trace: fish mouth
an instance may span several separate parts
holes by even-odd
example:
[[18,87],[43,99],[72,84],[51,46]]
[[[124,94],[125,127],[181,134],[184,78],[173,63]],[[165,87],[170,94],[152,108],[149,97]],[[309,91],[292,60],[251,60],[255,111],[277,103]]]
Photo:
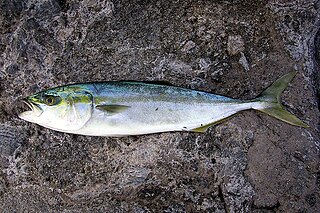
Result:
[[43,112],[43,111],[40,106],[32,102],[26,98],[23,98],[19,107],[21,109],[18,109],[21,113],[18,114],[19,117],[23,119],[27,116],[29,116],[31,115],[39,117]]
[[30,108],[28,109],[32,111],[34,107],[33,106],[27,99],[23,99],[22,102],[24,104],[28,107]]

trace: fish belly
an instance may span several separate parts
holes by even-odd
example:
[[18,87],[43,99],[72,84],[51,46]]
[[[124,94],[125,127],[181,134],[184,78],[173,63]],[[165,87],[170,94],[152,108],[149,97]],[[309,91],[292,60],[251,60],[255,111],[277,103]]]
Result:
[[259,107],[259,103],[256,102],[252,103],[235,102],[227,103],[186,103],[164,102],[151,101],[149,102],[126,103],[131,107],[123,112],[109,115],[106,112],[95,109],[90,119],[84,127],[76,132],[77,134],[101,136],[120,136],[146,134],[150,133],[174,131],[187,131],[216,122],[232,115],[239,111],[249,109],[255,107]]

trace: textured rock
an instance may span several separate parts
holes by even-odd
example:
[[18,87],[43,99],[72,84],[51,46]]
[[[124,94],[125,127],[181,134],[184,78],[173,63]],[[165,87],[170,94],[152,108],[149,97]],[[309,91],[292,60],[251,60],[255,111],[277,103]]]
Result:
[[[9,1],[4,0],[0,4],[0,208],[5,212],[224,212],[318,212],[320,208],[319,120],[320,6],[319,1],[307,0],[284,1],[280,0],[264,1],[257,0],[239,1],[119,1],[19,0]],[[17,119],[16,105],[20,98],[49,87],[75,82],[110,80],[166,80],[178,86],[202,90],[242,99],[253,98],[280,76],[295,69],[298,74],[283,95],[283,103],[289,110],[311,126],[307,129],[294,127],[257,112],[246,111],[210,129],[204,134],[181,132],[119,138],[87,137],[56,132]]]
[[228,39],[228,44],[227,49],[230,55],[235,55],[245,50],[244,46],[244,42],[241,36],[235,35],[237,36],[229,36]]

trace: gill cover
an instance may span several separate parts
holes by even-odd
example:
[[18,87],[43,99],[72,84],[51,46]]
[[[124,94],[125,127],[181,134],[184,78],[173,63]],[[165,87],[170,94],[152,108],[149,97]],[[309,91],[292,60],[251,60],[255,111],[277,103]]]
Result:
[[73,132],[82,128],[87,122],[90,118],[92,113],[93,99],[91,94],[87,92],[83,91],[76,91],[78,92],[73,92],[65,96],[62,104],[60,104],[53,106],[47,106],[43,113],[40,115],[41,119],[37,123],[43,126],[56,130],[60,131]]
[[77,93],[69,94],[68,98],[67,99],[69,103],[68,105],[69,109],[67,109],[73,113],[69,113],[68,120],[65,125],[66,130],[73,130],[71,131],[77,130],[83,127],[91,117],[93,108],[93,98],[91,94],[86,92],[81,92],[83,93]]

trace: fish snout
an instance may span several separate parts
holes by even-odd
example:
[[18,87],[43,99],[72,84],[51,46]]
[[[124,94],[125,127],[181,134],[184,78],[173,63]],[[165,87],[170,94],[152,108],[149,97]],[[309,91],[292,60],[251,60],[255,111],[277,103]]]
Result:
[[17,113],[19,117],[23,119],[27,116],[37,116],[37,117],[41,115],[43,111],[41,108],[41,107],[34,103],[28,98],[24,98],[20,100],[19,101],[17,105]]

